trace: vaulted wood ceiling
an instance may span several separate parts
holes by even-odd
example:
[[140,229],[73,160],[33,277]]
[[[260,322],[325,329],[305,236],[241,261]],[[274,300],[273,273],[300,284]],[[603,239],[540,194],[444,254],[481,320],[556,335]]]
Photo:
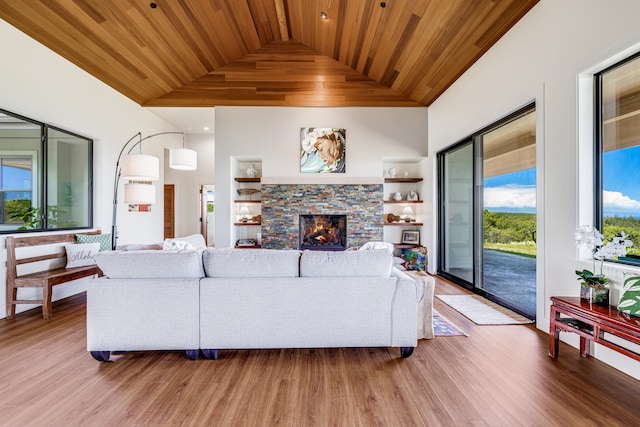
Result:
[[[139,104],[149,106],[428,106],[539,1],[535,0],[391,0],[384,2],[373,0],[155,0],[0,0],[0,17],[17,28]],[[320,12],[325,12],[329,19],[321,19]]]

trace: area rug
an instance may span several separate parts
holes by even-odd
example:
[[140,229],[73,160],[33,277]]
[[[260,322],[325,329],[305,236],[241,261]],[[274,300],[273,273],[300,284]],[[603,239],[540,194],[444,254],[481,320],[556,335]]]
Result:
[[477,295],[436,295],[436,297],[464,315],[478,325],[494,325],[517,324],[524,324],[533,323],[533,321],[495,303]]
[[435,310],[433,310],[433,320],[434,336],[469,336],[450,321]]

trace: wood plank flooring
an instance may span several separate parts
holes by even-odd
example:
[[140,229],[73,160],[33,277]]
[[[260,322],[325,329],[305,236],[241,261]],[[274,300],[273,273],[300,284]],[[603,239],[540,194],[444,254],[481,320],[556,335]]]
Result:
[[[113,357],[114,363],[98,363],[86,352],[85,299],[84,293],[55,303],[53,319],[42,319],[40,309],[18,314],[15,320],[0,320],[0,426],[157,426],[161,425],[210,426],[625,426],[640,425],[640,382],[594,359],[580,358],[577,350],[562,343],[558,361],[547,356],[547,336],[530,325],[477,326],[438,300],[433,301],[437,310],[467,332],[470,336],[442,337],[421,341],[409,359],[399,359],[399,349],[359,348],[220,351],[220,360],[187,360],[183,352],[130,352]],[[436,294],[467,292],[449,283],[437,278]]]

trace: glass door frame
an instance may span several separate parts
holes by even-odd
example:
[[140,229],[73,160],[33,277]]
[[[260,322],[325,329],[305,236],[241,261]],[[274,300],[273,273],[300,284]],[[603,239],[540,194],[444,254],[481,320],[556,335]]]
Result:
[[[523,116],[537,110],[535,101],[533,101],[493,123],[464,138],[453,145],[437,152],[437,185],[438,209],[437,228],[439,236],[438,243],[438,251],[437,274],[442,277],[462,287],[512,310],[522,315],[535,319],[536,313],[530,313],[495,295],[487,292],[482,288],[483,282],[483,260],[482,256],[483,248],[483,187],[482,164],[483,160],[482,141],[483,135]],[[473,146],[472,174],[473,178],[472,189],[472,219],[473,223],[472,236],[473,254],[472,271],[473,283],[468,281],[445,270],[447,253],[446,244],[446,204],[444,199],[446,178],[445,173],[445,163],[446,155],[461,149],[470,144]]]

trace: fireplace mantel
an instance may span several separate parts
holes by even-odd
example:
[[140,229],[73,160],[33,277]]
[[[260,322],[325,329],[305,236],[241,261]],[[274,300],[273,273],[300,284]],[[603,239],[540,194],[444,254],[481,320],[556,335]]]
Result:
[[302,174],[297,176],[288,176],[278,177],[264,176],[260,179],[262,184],[302,185],[307,184],[311,185],[316,184],[332,184],[355,185],[375,185],[384,183],[384,179],[381,177],[361,177],[339,176],[339,174]]

